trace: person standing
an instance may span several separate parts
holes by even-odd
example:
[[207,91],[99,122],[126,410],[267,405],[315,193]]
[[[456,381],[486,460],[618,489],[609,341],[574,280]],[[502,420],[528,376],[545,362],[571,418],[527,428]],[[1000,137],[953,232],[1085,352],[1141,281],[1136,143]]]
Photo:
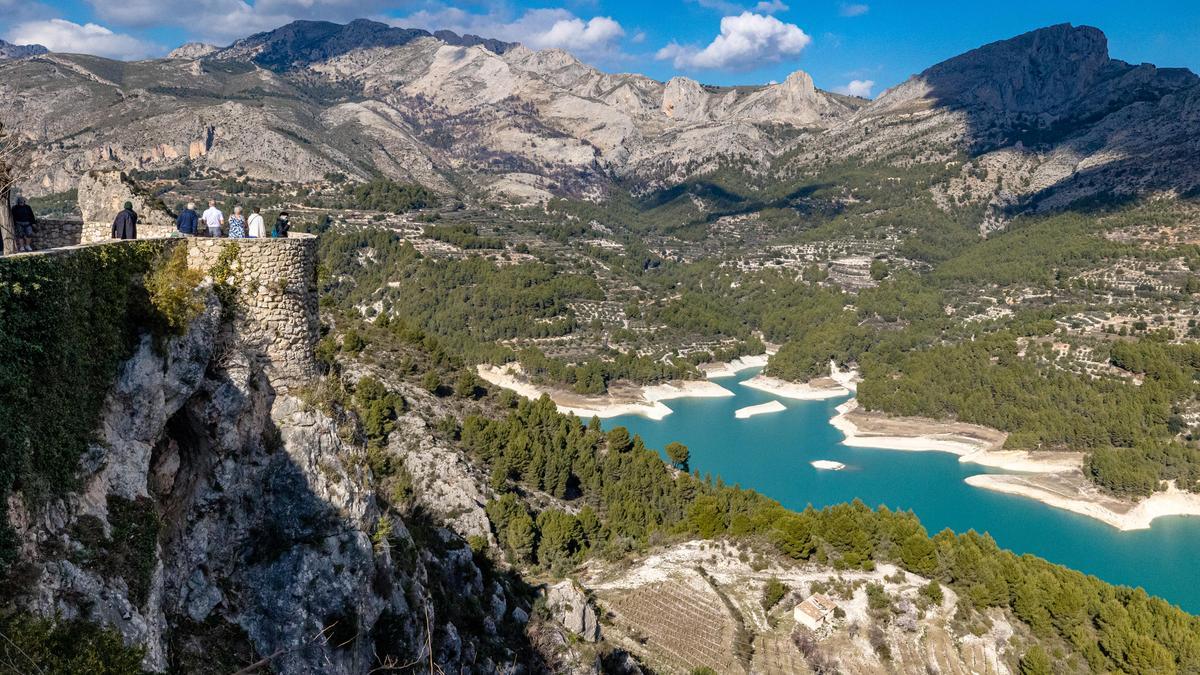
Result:
[[231,238],[246,238],[246,221],[242,214],[242,206],[235,206],[232,214],[228,220],[228,236]]
[[260,208],[256,206],[251,209],[251,215],[249,216],[248,223],[249,230],[248,234],[250,238],[262,238],[266,237],[265,225],[263,217],[260,212]]
[[274,226],[271,235],[273,237],[288,237],[288,232],[290,228],[289,215],[286,211],[280,213]]
[[16,252],[27,252],[32,251],[32,243],[33,231],[36,221],[33,210],[27,203],[24,197],[18,197],[15,205],[10,209],[14,226],[14,235]]
[[221,237],[221,229],[224,222],[224,214],[217,208],[215,200],[209,199],[209,208],[204,211],[201,217],[208,231],[208,235],[214,237]]
[[195,203],[189,202],[186,207],[179,215],[177,222],[177,228],[179,232],[187,236],[196,236],[199,223],[199,217],[195,209]]
[[124,204],[124,208],[115,218],[112,228],[112,239],[130,240],[137,238],[137,232],[136,227],[138,218],[133,209],[133,204],[127,200]]

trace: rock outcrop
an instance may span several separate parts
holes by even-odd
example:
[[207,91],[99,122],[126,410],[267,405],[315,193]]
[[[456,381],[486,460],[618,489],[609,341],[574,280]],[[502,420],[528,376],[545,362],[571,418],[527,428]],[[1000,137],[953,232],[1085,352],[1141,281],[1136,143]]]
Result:
[[205,57],[219,50],[220,48],[209,44],[197,42],[191,42],[180,46],[168,53],[167,59],[180,59],[193,60]]
[[[14,568],[25,581],[4,603],[5,607],[63,619],[84,619],[118,630],[127,644],[145,648],[144,667],[150,671],[233,672],[263,657],[273,672],[359,674],[376,668],[428,662],[453,672],[497,672],[501,664],[524,663],[530,653],[500,635],[519,635],[530,606],[503,581],[485,576],[464,538],[419,511],[408,520],[380,499],[362,447],[334,416],[278,388],[278,381],[305,375],[304,364],[264,360],[251,323],[229,316],[213,292],[207,292],[205,308],[183,335],[167,339],[145,336],[115,377],[97,422],[97,439],[80,460],[78,488],[48,504],[13,493],[7,515],[20,544]],[[315,338],[302,330],[293,350],[311,352]],[[307,323],[303,309],[284,308],[299,326]]]
[[596,612],[584,592],[572,580],[565,580],[550,587],[546,592],[546,605],[553,618],[565,628],[587,642],[599,641],[601,634]]
[[174,229],[176,217],[161,201],[143,189],[123,171],[113,170],[97,170],[88,172],[81,177],[78,184],[78,203],[85,226],[93,224],[110,225],[115,217],[122,209],[124,203],[131,202],[139,218],[139,227]]

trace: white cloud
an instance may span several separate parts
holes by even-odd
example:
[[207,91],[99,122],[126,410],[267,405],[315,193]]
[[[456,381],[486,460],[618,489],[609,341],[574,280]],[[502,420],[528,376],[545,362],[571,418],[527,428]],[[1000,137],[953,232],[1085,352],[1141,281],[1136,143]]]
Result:
[[655,53],[658,60],[671,60],[676,68],[687,69],[728,69],[732,70],[753,68],[764,63],[780,61],[783,57],[797,55],[810,44],[811,38],[796,25],[783,22],[773,16],[744,12],[740,15],[723,17],[720,24],[720,34],[708,45],[702,49],[672,42]]
[[871,92],[875,84],[874,80],[862,80],[854,79],[845,85],[837,87],[833,91],[842,94],[867,98],[871,98]]
[[759,0],[751,9],[746,5],[730,0],[689,0],[705,8],[717,11],[724,16],[736,15],[748,11],[765,14],[772,14],[789,11],[790,7],[781,0]]
[[786,12],[790,9],[789,6],[780,0],[761,0],[754,8],[755,12],[767,14]]
[[38,21],[29,21],[13,26],[5,36],[6,41],[24,44],[40,44],[55,52],[82,53],[123,60],[135,60],[149,57],[163,51],[161,47],[124,34],[116,33],[106,27],[93,23],[80,25],[60,18]]
[[609,17],[599,16],[585,20],[562,8],[528,10],[518,17],[513,18],[497,12],[486,14],[475,14],[453,7],[444,7],[436,10],[423,10],[408,16],[389,20],[392,25],[430,30],[446,29],[461,33],[469,33],[502,40],[519,42],[533,49],[561,48],[583,56],[612,57],[618,55],[620,42],[626,32],[619,22]]
[[247,0],[87,0],[98,18],[116,25],[139,27],[174,25],[188,30],[192,37],[209,41],[224,43],[261,31],[270,30],[299,19],[343,21],[376,15],[396,3],[386,0]]
[[844,17],[856,17],[866,14],[870,8],[868,4],[854,3],[841,3],[839,13]]

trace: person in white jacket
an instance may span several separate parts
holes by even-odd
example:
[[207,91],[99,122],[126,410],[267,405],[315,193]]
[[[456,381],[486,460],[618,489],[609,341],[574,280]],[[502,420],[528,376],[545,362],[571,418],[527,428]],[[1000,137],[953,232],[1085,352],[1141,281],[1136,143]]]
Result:
[[248,220],[248,236],[252,238],[265,238],[267,235],[264,220],[258,207],[253,207],[252,212]]

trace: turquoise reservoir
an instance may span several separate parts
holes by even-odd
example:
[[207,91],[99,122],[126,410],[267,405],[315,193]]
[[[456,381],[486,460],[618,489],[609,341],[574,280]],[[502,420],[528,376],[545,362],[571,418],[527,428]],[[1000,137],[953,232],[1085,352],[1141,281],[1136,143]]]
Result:
[[[821,507],[859,498],[868,505],[913,511],[932,534],[946,528],[961,533],[971,529],[991,534],[1000,546],[1021,553],[1030,553],[1115,583],[1140,587],[1191,612],[1200,614],[1200,589],[1194,565],[1200,558],[1200,518],[1168,517],[1155,520],[1151,529],[1123,532],[1095,520],[1041,504],[1031,499],[995,493],[964,484],[966,476],[996,471],[959,462],[956,455],[937,452],[912,452],[842,446],[842,435],[828,423],[843,398],[820,401],[798,401],[779,398],[737,384],[758,372],[750,370],[716,381],[735,393],[736,397],[676,399],[665,403],[675,412],[659,422],[632,415],[605,420],[606,430],[620,425],[641,436],[648,446],[660,449],[673,440],[690,447],[692,468],[771,497],[790,508]],[[734,410],[778,399],[788,410],[735,420]],[[847,465],[842,471],[816,470],[809,463],[823,458]]]

